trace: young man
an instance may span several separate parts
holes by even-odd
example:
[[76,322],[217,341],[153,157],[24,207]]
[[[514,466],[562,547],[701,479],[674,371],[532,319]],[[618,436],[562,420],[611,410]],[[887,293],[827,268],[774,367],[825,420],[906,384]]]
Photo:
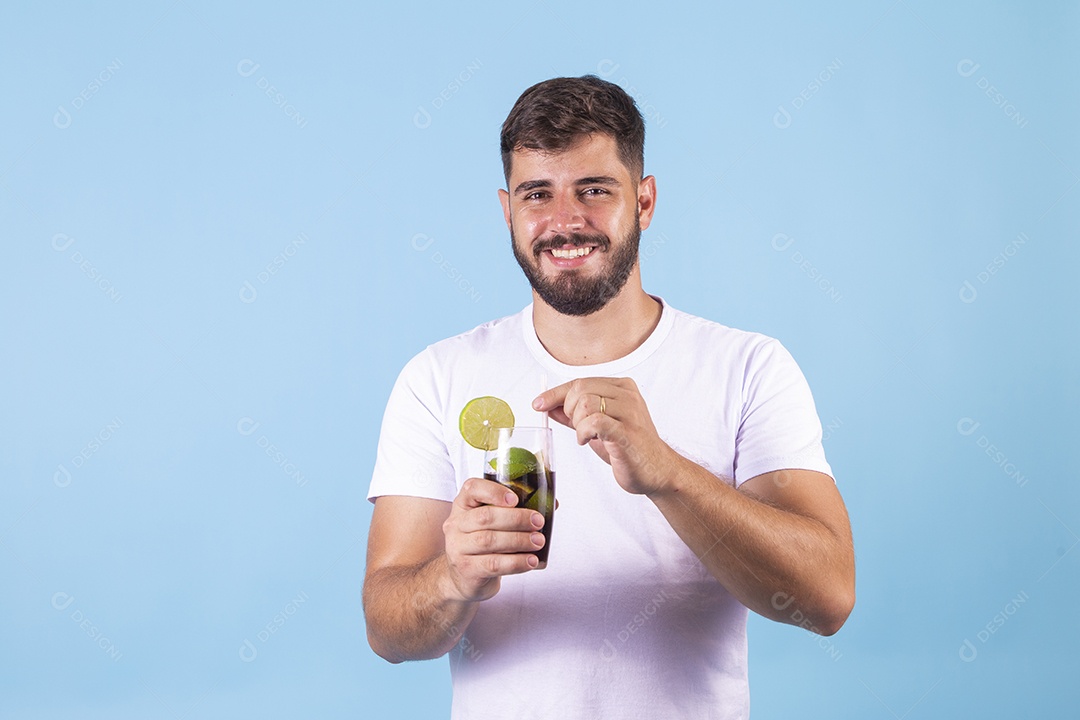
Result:
[[[681,313],[642,289],[637,250],[656,208],[656,178],[643,176],[644,123],[632,99],[616,85],[588,76],[548,80],[524,91],[503,125],[501,146],[508,189],[498,191],[515,256],[533,287],[533,302],[526,310],[429,347],[405,366],[388,401],[369,498],[374,501],[364,594],[369,644],[390,662],[451,656],[454,718],[740,718],[748,715],[745,624],[748,610],[830,635],[841,627],[854,605],[854,561],[848,518],[821,446],[821,429],[808,386],[792,358],[777,341]],[[469,400],[486,394],[506,399],[522,424],[538,424],[541,411],[554,420],[559,502],[547,569],[535,572],[543,518],[498,484],[478,478],[483,455],[460,438],[457,415]],[[545,376],[552,388],[536,395]]]

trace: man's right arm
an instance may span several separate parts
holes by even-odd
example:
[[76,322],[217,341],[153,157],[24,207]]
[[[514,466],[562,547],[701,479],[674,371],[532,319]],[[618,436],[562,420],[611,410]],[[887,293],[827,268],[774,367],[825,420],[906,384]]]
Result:
[[504,487],[489,481],[474,478],[466,481],[454,502],[403,496],[385,496],[376,498],[368,540],[368,550],[363,597],[369,644],[378,655],[391,662],[437,658],[455,646],[475,614],[479,602],[497,594],[501,576],[525,572],[537,566],[536,556],[528,552],[543,546],[542,515],[531,510],[515,508],[518,497]]

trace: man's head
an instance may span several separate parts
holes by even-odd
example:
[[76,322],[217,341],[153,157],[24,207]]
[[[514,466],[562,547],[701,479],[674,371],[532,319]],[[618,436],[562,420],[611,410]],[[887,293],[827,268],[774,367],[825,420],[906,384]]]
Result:
[[562,315],[585,316],[597,311],[619,295],[630,280],[640,292],[638,264],[639,233],[650,224],[655,200],[655,179],[642,177],[644,124],[634,102],[621,88],[591,75],[581,78],[558,78],[535,85],[522,94],[502,127],[502,154],[508,189],[499,191],[516,258],[538,297]]
[[636,181],[642,179],[644,163],[644,121],[634,101],[621,87],[592,75],[577,78],[554,78],[534,85],[522,93],[502,125],[500,146],[505,177],[509,183],[514,150],[523,149],[557,152],[567,149],[585,136],[596,134],[610,135],[616,142],[620,158]]

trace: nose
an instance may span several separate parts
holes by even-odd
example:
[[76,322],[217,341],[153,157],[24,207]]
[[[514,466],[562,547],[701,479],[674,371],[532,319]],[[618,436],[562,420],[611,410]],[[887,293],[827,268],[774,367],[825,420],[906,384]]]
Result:
[[555,198],[552,208],[551,226],[553,230],[559,233],[574,232],[582,230],[585,225],[585,219],[576,197],[562,195]]

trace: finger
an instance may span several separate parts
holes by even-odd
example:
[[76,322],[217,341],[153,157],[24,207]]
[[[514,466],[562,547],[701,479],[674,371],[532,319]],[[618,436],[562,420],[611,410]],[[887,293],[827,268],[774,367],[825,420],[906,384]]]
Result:
[[461,533],[471,533],[481,531],[496,531],[529,532],[541,529],[544,523],[543,515],[537,511],[525,508],[509,508],[485,505],[475,508],[469,509],[460,514],[457,525]]
[[[575,397],[572,410],[567,406],[567,412],[571,415],[575,428],[579,427],[585,420],[590,415],[594,412],[590,407],[589,399],[591,395],[585,394]],[[592,395],[594,399],[599,396]],[[598,401],[596,401],[596,407],[598,407]]]
[[593,413],[582,418],[575,426],[578,445],[584,445],[593,440],[610,441],[615,439],[619,428],[619,422],[610,416]]
[[516,506],[518,499],[514,493],[504,486],[492,481],[480,478],[470,478],[463,485],[454,502],[464,509],[477,508],[483,506],[512,507]]
[[604,416],[613,417],[612,406],[614,401],[611,395],[600,394],[604,392],[613,392],[610,390],[597,389],[583,394],[576,399],[572,415],[575,428],[581,425],[588,418],[592,416]]
[[550,411],[554,408],[562,406],[568,393],[569,393],[574,380],[546,390],[534,399],[532,405],[533,409],[540,411]]
[[489,530],[482,530],[462,535],[457,546],[457,551],[464,555],[479,556],[493,554],[522,553],[535,552],[543,547],[545,540],[543,534],[537,531],[531,532],[505,532]]
[[531,553],[510,553],[473,556],[463,559],[461,570],[468,575],[473,575],[480,578],[490,578],[523,573],[536,568],[538,564],[538,559],[536,555]]

